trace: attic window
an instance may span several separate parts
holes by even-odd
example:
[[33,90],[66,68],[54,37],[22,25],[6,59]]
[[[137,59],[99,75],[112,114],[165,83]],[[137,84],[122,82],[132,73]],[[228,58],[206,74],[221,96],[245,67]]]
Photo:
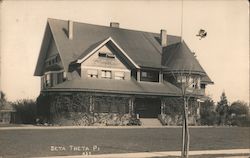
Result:
[[115,58],[115,55],[109,52],[99,52],[99,57],[110,58]]

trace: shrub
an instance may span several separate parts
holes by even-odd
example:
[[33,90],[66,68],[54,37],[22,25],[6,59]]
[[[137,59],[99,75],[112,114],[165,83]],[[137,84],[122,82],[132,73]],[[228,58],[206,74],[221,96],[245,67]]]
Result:
[[217,113],[215,111],[215,105],[213,101],[214,100],[209,99],[207,100],[203,103],[202,104],[200,108],[200,119],[201,125],[215,125],[217,121]]
[[129,123],[126,125],[131,126],[136,125],[137,126],[141,126],[141,121],[139,119],[132,117],[129,119]]
[[16,123],[33,124],[34,124],[36,120],[37,114],[36,102],[34,100],[28,99],[23,99],[12,103],[13,107],[14,106],[16,110]]

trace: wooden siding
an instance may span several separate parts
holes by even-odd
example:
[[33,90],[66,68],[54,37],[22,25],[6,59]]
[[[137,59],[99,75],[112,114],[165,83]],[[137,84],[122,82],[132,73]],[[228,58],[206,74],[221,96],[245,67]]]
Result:
[[[97,70],[98,78],[101,78],[102,69],[103,70],[111,71],[111,79],[114,79],[115,77],[115,72],[124,72],[124,79],[126,80],[130,80],[131,72],[128,67],[124,64],[117,54],[118,53],[113,52],[107,45],[105,45],[88,58],[88,59],[81,64],[81,77],[83,78],[87,78],[88,76],[88,70]],[[106,53],[110,55],[113,55],[114,58],[105,57],[99,56],[99,53]]]

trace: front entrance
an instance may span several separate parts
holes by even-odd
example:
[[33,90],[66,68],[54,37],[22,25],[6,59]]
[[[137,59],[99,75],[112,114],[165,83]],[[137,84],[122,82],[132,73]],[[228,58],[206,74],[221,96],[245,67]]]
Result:
[[138,116],[141,118],[157,118],[161,111],[161,100],[158,98],[136,98],[135,101],[135,113],[140,115]]

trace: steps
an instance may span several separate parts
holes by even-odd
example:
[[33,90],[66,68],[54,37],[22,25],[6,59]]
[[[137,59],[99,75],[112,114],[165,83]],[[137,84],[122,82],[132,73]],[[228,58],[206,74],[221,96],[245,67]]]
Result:
[[157,127],[162,126],[161,122],[156,118],[140,118],[140,120],[142,124],[141,126],[150,126]]

